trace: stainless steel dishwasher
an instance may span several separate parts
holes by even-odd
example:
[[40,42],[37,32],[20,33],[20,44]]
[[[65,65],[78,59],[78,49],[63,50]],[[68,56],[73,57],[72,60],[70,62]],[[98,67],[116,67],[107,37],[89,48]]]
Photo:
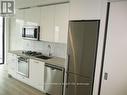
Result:
[[47,64],[45,64],[45,75],[44,79],[45,77],[44,82],[45,82],[44,89],[47,95],[62,95],[63,91],[63,87],[64,77],[64,69],[62,67],[58,67],[53,65]]

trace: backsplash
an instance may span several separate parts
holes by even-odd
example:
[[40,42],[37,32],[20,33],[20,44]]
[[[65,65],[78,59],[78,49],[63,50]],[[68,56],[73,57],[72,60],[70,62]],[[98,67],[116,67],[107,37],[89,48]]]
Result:
[[51,52],[53,56],[55,56],[65,58],[66,56],[66,51],[67,45],[66,44],[56,43],[47,42],[41,41],[36,41],[28,40],[24,40],[23,44],[23,48],[22,46],[23,50],[30,50],[35,51],[42,52],[42,53],[47,55],[49,52],[48,45],[52,46],[51,47]]

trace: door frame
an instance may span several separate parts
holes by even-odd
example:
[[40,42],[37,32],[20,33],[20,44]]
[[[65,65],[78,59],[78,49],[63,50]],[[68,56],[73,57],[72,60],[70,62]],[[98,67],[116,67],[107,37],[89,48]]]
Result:
[[99,84],[98,95],[100,95],[101,91],[102,83],[103,77],[104,67],[105,53],[106,46],[107,38],[108,25],[109,19],[110,5],[111,2],[107,2],[107,9],[106,16],[105,29],[104,37],[103,48],[102,54],[101,67],[100,75]]
[[5,17],[2,17],[2,21],[3,19],[2,24],[3,22],[2,29],[2,45],[3,43],[2,49],[3,53],[2,51],[2,63],[0,63],[0,65],[5,63]]
[[104,71],[104,67],[105,63],[104,64],[105,58],[105,53],[107,42],[106,44],[107,40],[108,28],[109,19],[110,11],[110,9],[111,3],[116,2],[120,2],[125,1],[127,0],[115,0],[117,1],[111,0],[107,0],[107,7],[106,16],[105,29],[104,37],[103,48],[102,56],[101,65],[100,77],[99,81],[98,94],[99,95],[101,95],[102,84],[104,76],[103,75]]

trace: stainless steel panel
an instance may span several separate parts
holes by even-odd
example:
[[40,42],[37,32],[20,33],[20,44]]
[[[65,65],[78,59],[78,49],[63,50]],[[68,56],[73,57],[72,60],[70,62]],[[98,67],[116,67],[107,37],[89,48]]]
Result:
[[68,78],[67,82],[68,80],[68,86],[67,84],[66,89],[65,92],[66,90],[66,95],[91,95],[92,89],[92,85],[91,81],[87,78],[86,78],[72,74],[68,74]]
[[53,65],[53,67],[50,65],[46,65],[45,68],[45,78],[44,76],[45,80],[44,79],[45,82],[44,89],[47,94],[54,95],[62,95],[63,89],[63,70],[57,67],[56,69]]
[[69,72],[79,75],[83,75],[81,76],[87,77],[92,79],[93,75],[92,77],[94,71],[95,59],[96,50],[97,42],[98,33],[99,29],[98,30],[99,26],[99,21],[71,21],[69,25],[69,29],[68,46],[68,54],[69,58],[68,62],[69,60],[68,66],[69,68],[67,72]]

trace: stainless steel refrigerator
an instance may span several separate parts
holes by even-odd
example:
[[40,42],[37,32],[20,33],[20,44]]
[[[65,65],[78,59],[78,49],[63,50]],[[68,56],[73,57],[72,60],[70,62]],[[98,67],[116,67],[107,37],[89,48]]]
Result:
[[68,95],[92,95],[94,79],[94,75],[96,63],[97,48],[98,44],[99,29],[100,21],[98,20],[83,20],[79,21],[74,20],[76,21],[70,21],[69,24],[68,44],[67,55],[68,53],[68,63],[66,72],[67,76],[67,84],[65,88],[65,94]]

